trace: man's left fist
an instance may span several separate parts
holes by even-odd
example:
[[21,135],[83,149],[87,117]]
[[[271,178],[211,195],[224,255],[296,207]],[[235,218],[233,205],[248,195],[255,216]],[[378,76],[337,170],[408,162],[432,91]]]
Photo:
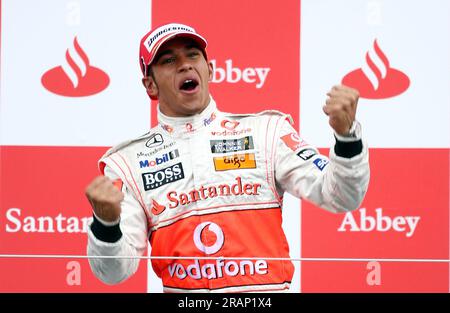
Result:
[[327,94],[328,98],[323,108],[324,113],[329,117],[329,124],[334,129],[337,134],[344,136],[348,135],[356,114],[357,104],[359,97],[359,92],[355,89],[342,85],[336,85]]

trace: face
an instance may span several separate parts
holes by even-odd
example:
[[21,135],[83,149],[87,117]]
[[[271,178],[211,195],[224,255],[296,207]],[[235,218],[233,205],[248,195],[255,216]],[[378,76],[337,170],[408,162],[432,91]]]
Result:
[[159,48],[158,54],[152,64],[151,69],[153,74],[143,79],[144,86],[146,87],[148,94],[158,98],[161,112],[166,115],[175,117],[186,116],[190,116],[202,112],[210,101],[208,84],[212,77],[212,64],[207,62],[200,48],[198,48],[192,39],[180,37],[172,39]]

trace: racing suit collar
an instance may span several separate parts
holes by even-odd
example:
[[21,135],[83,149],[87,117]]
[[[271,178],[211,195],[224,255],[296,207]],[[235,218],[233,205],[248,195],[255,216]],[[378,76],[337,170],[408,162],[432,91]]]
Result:
[[210,125],[217,117],[219,112],[218,112],[216,104],[213,98],[210,95],[210,101],[208,105],[201,113],[197,114],[187,117],[171,117],[163,114],[160,109],[158,104],[158,121],[160,125],[164,130],[173,135],[187,135],[192,134],[205,127]]

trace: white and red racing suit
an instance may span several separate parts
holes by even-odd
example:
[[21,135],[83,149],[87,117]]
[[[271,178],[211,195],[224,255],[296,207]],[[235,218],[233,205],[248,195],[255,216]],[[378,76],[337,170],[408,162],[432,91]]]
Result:
[[[258,114],[231,114],[218,111],[213,99],[202,113],[191,117],[173,118],[158,113],[159,124],[146,135],[111,148],[99,161],[101,171],[113,180],[119,182],[125,195],[119,222],[108,224],[95,217],[88,231],[88,256],[141,256],[151,242],[151,256],[188,257],[225,257],[226,259],[152,259],[152,268],[162,280],[165,292],[203,292],[280,291],[289,288],[294,269],[291,261],[268,260],[264,258],[289,258],[289,248],[282,226],[282,195],[286,191],[297,197],[305,199],[331,212],[346,212],[358,208],[367,190],[369,179],[368,148],[359,138],[337,140],[335,149],[330,149],[330,158],[320,155],[317,149],[301,139],[291,124],[290,116],[277,111],[265,111]],[[123,281],[136,272],[139,259],[93,259],[88,260],[95,275],[105,283],[113,284]],[[228,259],[233,257],[254,259]]]

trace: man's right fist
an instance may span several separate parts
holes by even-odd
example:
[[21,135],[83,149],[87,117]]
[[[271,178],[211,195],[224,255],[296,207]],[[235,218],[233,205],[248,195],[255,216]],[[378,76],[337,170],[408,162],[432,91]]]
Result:
[[88,185],[85,191],[86,196],[91,204],[96,216],[105,221],[109,222],[113,222],[118,220],[120,216],[121,211],[121,207],[120,202],[124,199],[124,195],[120,189],[116,187],[113,183],[108,177],[102,176],[98,176]]

